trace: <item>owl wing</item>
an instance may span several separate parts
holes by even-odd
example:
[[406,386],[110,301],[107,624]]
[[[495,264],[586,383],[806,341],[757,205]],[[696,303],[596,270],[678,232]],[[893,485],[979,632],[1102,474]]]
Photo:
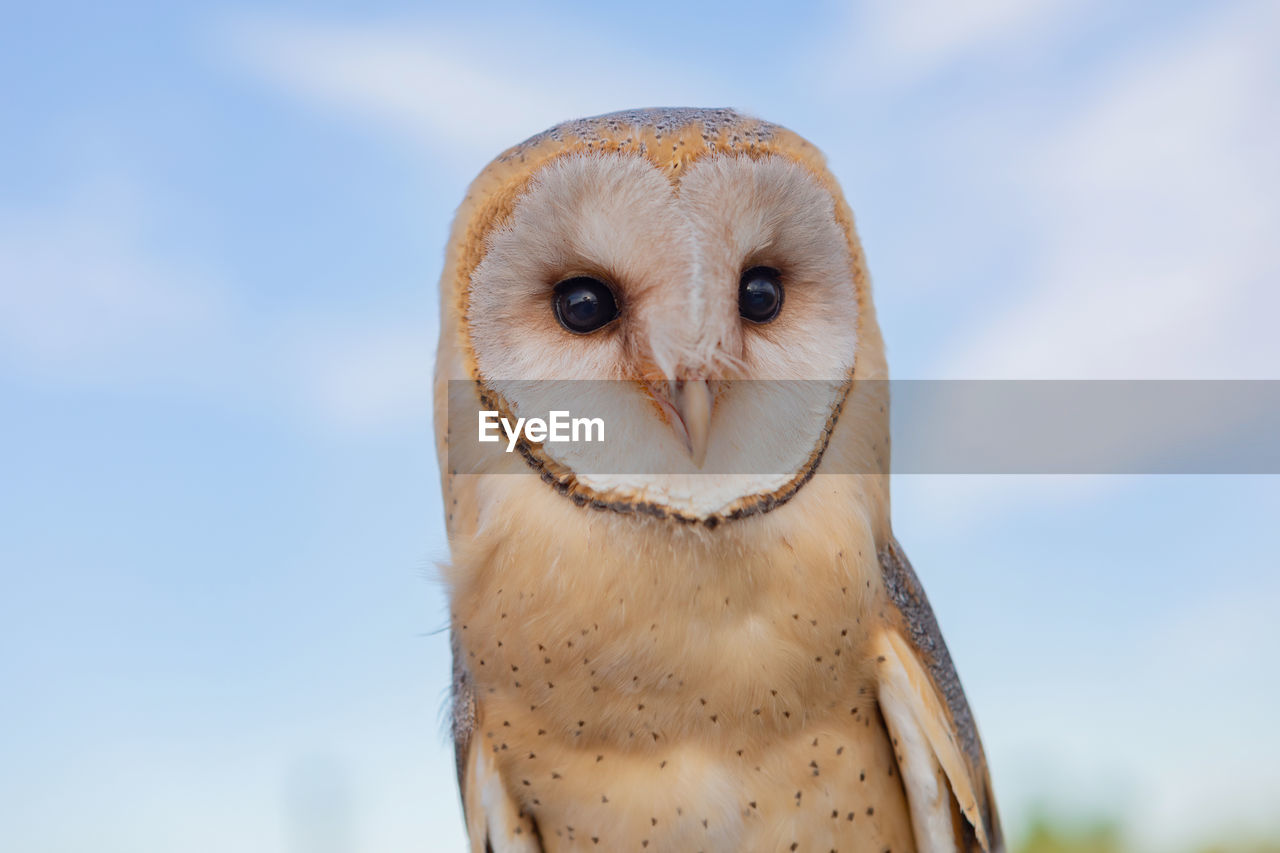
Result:
[[482,738],[476,736],[483,726],[483,712],[455,636],[452,640],[453,664],[453,697],[452,720],[456,765],[471,853],[544,853],[538,826],[532,816],[525,813],[511,795],[490,753],[485,752]]
[[879,556],[883,579],[897,616],[876,640],[880,705],[893,741],[910,807],[918,848],[925,853],[940,851],[1004,851],[1004,844],[982,745],[967,701],[923,588],[899,544],[892,537]]

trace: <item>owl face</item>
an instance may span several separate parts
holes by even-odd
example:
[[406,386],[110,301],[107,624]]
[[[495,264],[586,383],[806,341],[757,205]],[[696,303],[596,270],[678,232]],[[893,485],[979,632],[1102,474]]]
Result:
[[808,166],[781,154],[714,150],[668,169],[635,151],[575,151],[554,157],[529,175],[506,215],[489,229],[463,298],[464,331],[482,392],[514,417],[542,415],[557,406],[605,420],[608,442],[524,445],[525,457],[568,497],[595,506],[637,508],[652,515],[702,521],[769,509],[801,486],[817,466],[848,389],[858,354],[859,303],[849,231],[837,216],[837,201]]

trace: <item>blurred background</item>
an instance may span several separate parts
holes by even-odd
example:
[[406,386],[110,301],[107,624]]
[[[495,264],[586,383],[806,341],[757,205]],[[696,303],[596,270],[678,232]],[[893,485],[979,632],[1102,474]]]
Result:
[[[860,222],[894,375],[913,378],[1280,378],[1280,156],[1280,6],[1270,0],[1130,3],[1089,0],[688,5],[335,3],[50,3],[5,3],[0,30],[0,848],[9,851],[447,851],[464,845],[450,749],[441,721],[449,674],[445,608],[434,565],[447,557],[431,433],[429,386],[437,322],[436,289],[449,220],[470,179],[499,150],[565,118],[646,105],[733,106],[789,126],[825,149]],[[982,729],[1008,834],[1026,851],[1275,850],[1280,833],[1280,523],[1280,477],[1065,477],[897,476],[894,525],[929,590]]]

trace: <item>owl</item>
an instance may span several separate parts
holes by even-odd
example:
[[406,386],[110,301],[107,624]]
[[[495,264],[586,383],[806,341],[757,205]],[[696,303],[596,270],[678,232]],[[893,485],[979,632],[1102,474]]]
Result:
[[[561,124],[502,153],[474,180],[453,224],[441,285],[441,325],[435,381],[436,434],[451,556],[445,568],[454,659],[453,734],[467,831],[472,851],[997,851],[1004,845],[979,734],[925,594],[890,526],[887,368],[863,254],[850,210],[817,148],[787,129],[725,109],[632,110]],[[533,417],[557,406],[599,416],[604,441],[556,441],[555,425],[535,430]]]

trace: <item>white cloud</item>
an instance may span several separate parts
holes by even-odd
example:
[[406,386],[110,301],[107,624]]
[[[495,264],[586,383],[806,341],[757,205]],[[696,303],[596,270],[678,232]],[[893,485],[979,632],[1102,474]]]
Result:
[[548,114],[561,115],[569,109],[565,98],[521,79],[496,75],[493,63],[475,61],[476,54],[449,37],[423,30],[418,32],[372,26],[339,26],[300,22],[291,24],[245,21],[232,29],[232,45],[238,59],[263,77],[305,101],[382,125],[417,142],[440,143],[459,150],[473,145],[497,152],[536,125]]
[[299,402],[327,423],[345,430],[360,432],[401,427],[422,428],[430,420],[433,406],[432,383],[437,330],[434,316],[424,318],[420,325],[399,316],[381,316],[358,321],[312,318],[291,324],[293,331],[284,333],[287,372]]
[[43,208],[0,210],[0,359],[19,372],[81,380],[115,379],[160,368],[155,361],[162,353],[169,364],[190,356],[193,343],[222,323],[225,309],[218,287],[188,265],[163,256],[148,245],[145,213],[133,188],[118,183],[89,186],[64,203]]
[[553,28],[534,22],[502,32],[492,29],[453,32],[423,25],[388,26],[323,23],[255,17],[239,19],[227,28],[224,47],[232,62],[305,102],[375,126],[425,149],[424,153],[460,158],[477,168],[505,148],[563,120],[635,106],[678,102],[711,102],[705,76],[687,73],[667,62],[654,69],[652,56],[630,55],[615,42],[576,31],[569,21]]
[[1069,15],[1076,19],[1093,3],[1070,3],[1063,0],[986,0],[977,3],[907,2],[858,4],[850,22],[838,35],[845,44],[851,41],[856,47],[840,51],[850,64],[854,63],[893,85],[911,84],[943,70],[957,62],[1000,51],[1025,50],[1063,25]]
[[51,385],[90,385],[113,388],[142,386],[197,395],[209,401],[241,407],[284,404],[317,423],[360,434],[421,424],[430,418],[435,333],[435,311],[405,312],[397,306],[378,306],[360,316],[287,313],[272,316],[246,313],[224,281],[216,281],[193,259],[169,257],[154,236],[148,203],[135,185],[114,181],[88,184],[62,204],[0,209],[0,370]]
[[1273,152],[1280,148],[1280,119],[1273,107],[1280,90],[1275,13],[1268,6],[1250,6],[1209,22],[1193,21],[1168,39],[1121,58],[1085,84],[1083,98],[1041,135],[1025,140],[1026,162],[1011,164],[1013,186],[1022,188],[1024,212],[1036,220],[1034,257],[1022,299],[1002,310],[944,365],[944,375],[970,377],[1274,378],[1280,375],[1280,339],[1271,332],[1280,302],[1274,283],[1280,272],[1273,236],[1280,230],[1280,175]]

